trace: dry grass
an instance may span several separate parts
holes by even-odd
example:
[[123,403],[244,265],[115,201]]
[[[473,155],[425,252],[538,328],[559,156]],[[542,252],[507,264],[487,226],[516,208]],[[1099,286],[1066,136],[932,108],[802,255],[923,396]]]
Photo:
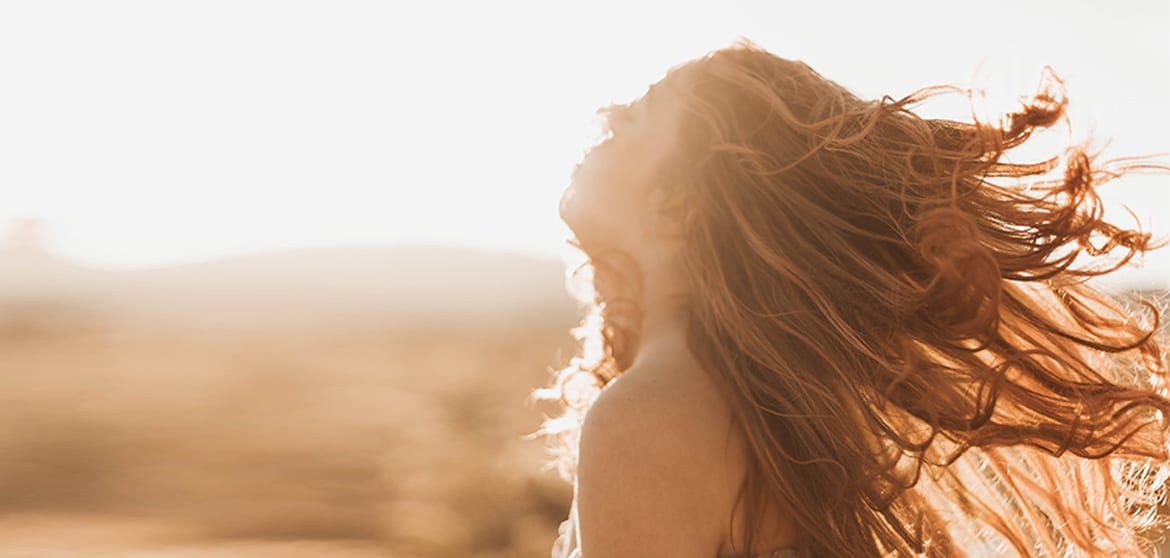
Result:
[[541,442],[522,439],[550,409],[527,404],[528,390],[547,381],[547,370],[572,348],[565,323],[528,327],[411,330],[398,327],[315,328],[307,325],[262,331],[148,327],[90,321],[79,324],[43,319],[22,322],[11,317],[0,329],[0,496],[0,556],[362,556],[488,558],[546,556],[558,523],[568,509],[569,488],[542,467]]

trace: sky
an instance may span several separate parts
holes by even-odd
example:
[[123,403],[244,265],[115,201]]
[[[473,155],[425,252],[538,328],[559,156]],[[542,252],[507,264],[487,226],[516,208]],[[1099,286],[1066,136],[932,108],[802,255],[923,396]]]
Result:
[[[25,218],[43,221],[52,250],[86,265],[120,268],[163,266],[256,252],[342,244],[429,243],[557,257],[568,234],[555,209],[572,167],[598,133],[595,108],[638,97],[670,67],[745,37],[781,56],[805,61],[819,72],[865,97],[900,96],[926,85],[945,83],[986,89],[992,107],[1012,108],[1018,97],[1033,92],[1044,64],[1066,79],[1074,137],[1112,138],[1110,154],[1170,153],[1170,2],[1158,1],[900,2],[520,2],[257,1],[29,1],[0,2],[0,234]],[[1135,209],[1147,230],[1170,235],[1170,179],[1160,177],[1107,186],[1102,195]],[[1170,256],[1158,254],[1146,266],[1170,277]]]

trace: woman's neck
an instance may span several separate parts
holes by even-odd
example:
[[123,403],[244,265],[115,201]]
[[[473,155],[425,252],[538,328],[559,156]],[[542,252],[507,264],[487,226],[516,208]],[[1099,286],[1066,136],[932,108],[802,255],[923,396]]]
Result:
[[679,274],[673,270],[655,273],[655,269],[649,269],[644,277],[644,289],[639,304],[641,311],[638,334],[638,349],[630,368],[659,358],[664,355],[679,355],[685,353],[689,315],[688,298],[684,289],[678,284]]

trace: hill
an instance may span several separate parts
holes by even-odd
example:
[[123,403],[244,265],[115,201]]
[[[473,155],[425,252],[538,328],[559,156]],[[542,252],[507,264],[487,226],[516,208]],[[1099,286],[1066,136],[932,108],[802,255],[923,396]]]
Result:
[[454,247],[391,245],[385,246],[318,248],[244,256],[193,264],[142,270],[103,270],[77,266],[25,247],[0,251],[0,303],[10,310],[32,310],[44,314],[158,321],[181,321],[188,325],[243,326],[370,322],[383,322],[394,325],[459,323],[464,325],[509,323],[532,319],[562,323],[572,319],[575,306],[565,290],[562,263],[518,254],[482,252]]

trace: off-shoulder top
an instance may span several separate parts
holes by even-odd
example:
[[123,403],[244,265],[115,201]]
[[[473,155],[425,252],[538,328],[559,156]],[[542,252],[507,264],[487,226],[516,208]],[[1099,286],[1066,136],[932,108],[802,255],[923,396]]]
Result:
[[[567,519],[561,522],[558,528],[558,534],[551,551],[551,558],[582,558],[579,535],[577,527],[577,502],[574,494]],[[796,558],[795,549],[783,548],[766,553],[744,558]]]

